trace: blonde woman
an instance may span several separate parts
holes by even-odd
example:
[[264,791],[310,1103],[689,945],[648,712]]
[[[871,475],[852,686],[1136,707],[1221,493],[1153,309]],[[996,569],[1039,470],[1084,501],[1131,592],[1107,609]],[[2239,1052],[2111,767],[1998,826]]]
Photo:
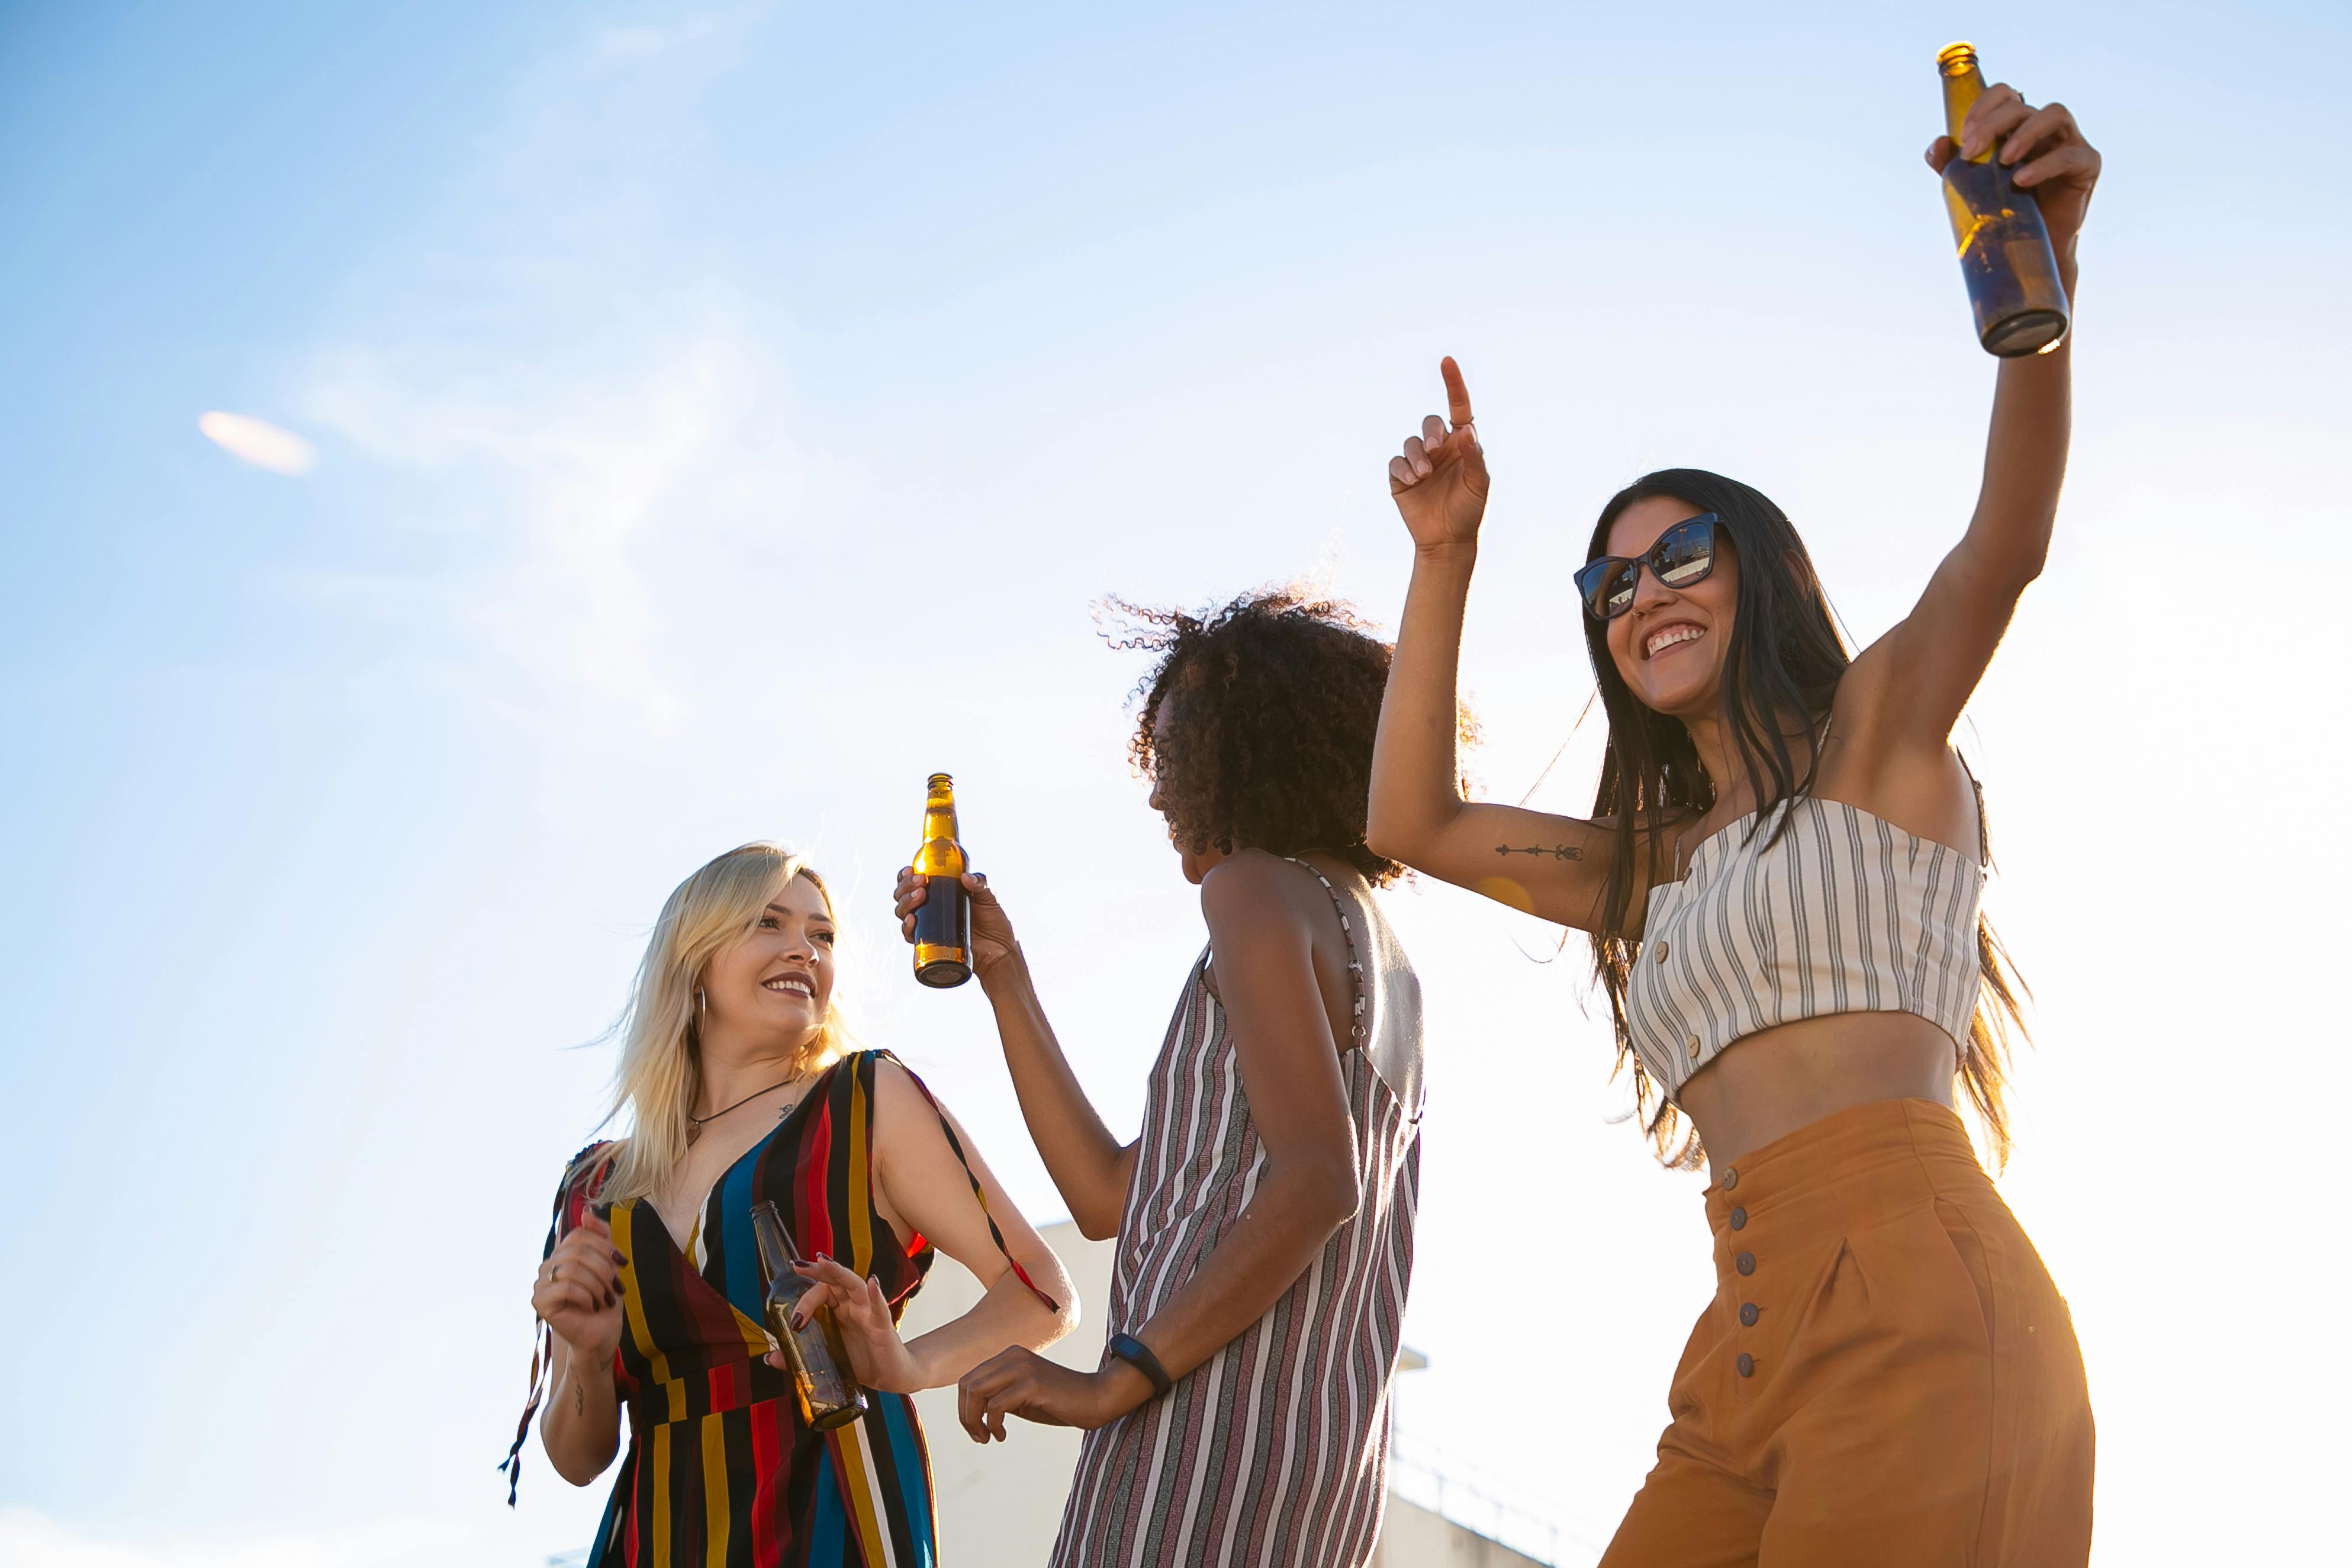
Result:
[[[835,918],[825,883],[800,857],[760,842],[719,855],[684,882],[664,904],[625,1013],[614,1110],[631,1113],[630,1135],[590,1145],[566,1169],[531,1300],[551,1342],[541,1440],[557,1472],[583,1487],[620,1451],[623,1408],[630,1427],[628,1448],[588,1563],[687,1562],[810,1568],[930,1568],[938,1560],[927,1451],[909,1394],[950,1383],[999,1350],[1050,1344],[1076,1321],[1072,1289],[1059,1261],[1008,1199],[968,1138],[912,1074],[886,1052],[851,1050],[834,1007]],[[806,1425],[761,1322],[763,1289],[750,1211],[761,1199],[776,1202],[818,1282],[803,1301],[832,1305],[870,1407],[856,1422],[821,1435]],[[894,1326],[938,1248],[972,1270],[987,1290],[970,1312],[909,1342]],[[509,1463],[515,1469],[531,1414],[528,1409]]]

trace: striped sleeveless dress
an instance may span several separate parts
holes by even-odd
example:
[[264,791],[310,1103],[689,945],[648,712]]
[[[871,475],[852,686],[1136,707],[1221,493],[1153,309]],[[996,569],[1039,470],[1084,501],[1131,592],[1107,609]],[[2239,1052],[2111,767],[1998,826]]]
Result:
[[[899,1237],[874,1205],[869,1177],[877,1065],[888,1053],[860,1051],[827,1067],[795,1107],[714,1183],[683,1249],[646,1201],[613,1203],[607,1217],[621,1266],[625,1330],[615,1358],[615,1383],[627,1416],[628,1442],[587,1568],[936,1568],[939,1557],[928,1448],[910,1397],[868,1389],[868,1414],[833,1433],[814,1433],[803,1419],[788,1377],[763,1360],[772,1343],[761,1322],[765,1285],[750,1218],[755,1202],[774,1200],[804,1253],[829,1252],[856,1274],[876,1276],[896,1318],[920,1287],[935,1254],[922,1236]],[[547,1251],[593,1206],[617,1146],[604,1142],[575,1155],[558,1191]],[[539,1395],[535,1362],[534,1392],[508,1461],[515,1473]],[[963,1153],[942,1116],[951,1148]]]
[[[1360,1204],[1299,1280],[1263,1317],[1161,1396],[1086,1436],[1052,1563],[1055,1568],[1353,1568],[1369,1561],[1383,1512],[1391,1379],[1413,1254],[1423,1099],[1420,989],[1402,951],[1360,883],[1343,893],[1314,873],[1332,896],[1359,969],[1360,1033],[1342,1063],[1358,1150]],[[1205,950],[1190,975],[1149,1082],[1144,1126],[1118,1233],[1106,1333],[1131,1332],[1145,1323],[1192,1275],[1248,1203],[1265,1163],[1223,1009],[1206,984],[1213,956]]]

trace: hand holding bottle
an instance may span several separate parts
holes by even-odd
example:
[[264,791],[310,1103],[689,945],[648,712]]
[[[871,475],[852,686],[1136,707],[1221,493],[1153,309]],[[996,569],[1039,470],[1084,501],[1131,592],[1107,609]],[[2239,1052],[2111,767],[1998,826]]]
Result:
[[1949,135],[1938,136],[1926,152],[1927,165],[1940,175],[1954,158],[1976,158],[1999,142],[1998,161],[2009,167],[2015,185],[2032,192],[2061,263],[2072,270],[2072,242],[2080,229],[2102,166],[2101,155],[2084,139],[2070,110],[2058,102],[2034,108],[2011,85],[2000,82],[1986,89],[1969,110],[1958,142]]
[[[985,985],[992,972],[1008,957],[1018,954],[1018,943],[1005,911],[989,887],[985,874],[966,872],[960,880],[970,899],[974,972]],[[906,941],[915,941],[915,913],[928,899],[928,878],[911,866],[900,868],[895,895],[895,909]]]
[[539,1270],[532,1292],[533,1309],[576,1356],[593,1365],[608,1363],[618,1346],[625,1323],[617,1270],[622,1261],[605,1221],[592,1210],[558,1244]]
[[1455,361],[1449,356],[1440,362],[1449,406],[1448,417],[1426,416],[1420,434],[1406,439],[1401,455],[1388,462],[1391,495],[1417,548],[1423,551],[1444,550],[1474,545],[1487,499],[1489,479],[1465,382]]
[[[861,1280],[835,1259],[821,1254],[815,1260],[793,1264],[796,1273],[814,1283],[795,1304],[795,1314],[802,1322],[820,1309],[830,1307],[842,1346],[861,1385],[887,1392],[914,1393],[928,1385],[921,1368],[899,1334],[877,1281],[872,1277]],[[772,1352],[766,1359],[781,1370],[790,1370],[780,1353]]]

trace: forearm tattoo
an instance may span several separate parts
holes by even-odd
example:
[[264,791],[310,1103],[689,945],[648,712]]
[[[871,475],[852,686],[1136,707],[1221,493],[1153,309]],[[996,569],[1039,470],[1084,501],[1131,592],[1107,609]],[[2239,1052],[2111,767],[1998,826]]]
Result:
[[1582,850],[1575,846],[1560,844],[1550,846],[1534,845],[1523,847],[1499,845],[1495,849],[1498,856],[1523,854],[1533,856],[1548,855],[1557,861],[1580,861],[1584,858]]

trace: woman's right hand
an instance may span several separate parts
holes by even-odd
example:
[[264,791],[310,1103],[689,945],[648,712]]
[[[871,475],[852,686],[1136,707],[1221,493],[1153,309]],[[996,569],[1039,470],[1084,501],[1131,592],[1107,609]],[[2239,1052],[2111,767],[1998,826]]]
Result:
[[[998,965],[1019,953],[1018,942],[1004,909],[989,887],[984,873],[965,873],[961,879],[971,904],[973,973],[985,983]],[[895,907],[906,942],[915,941],[915,911],[928,900],[928,877],[910,867],[901,867],[898,879]]]
[[607,1365],[620,1343],[624,1321],[617,1271],[623,1260],[605,1221],[591,1211],[558,1244],[539,1270],[531,1297],[535,1312],[587,1366]]
[[1426,416],[1421,434],[1406,439],[1401,455],[1389,460],[1391,494],[1418,550],[1441,550],[1474,544],[1487,500],[1489,479],[1465,385],[1456,362],[1449,356],[1440,362],[1449,406],[1448,417]]

